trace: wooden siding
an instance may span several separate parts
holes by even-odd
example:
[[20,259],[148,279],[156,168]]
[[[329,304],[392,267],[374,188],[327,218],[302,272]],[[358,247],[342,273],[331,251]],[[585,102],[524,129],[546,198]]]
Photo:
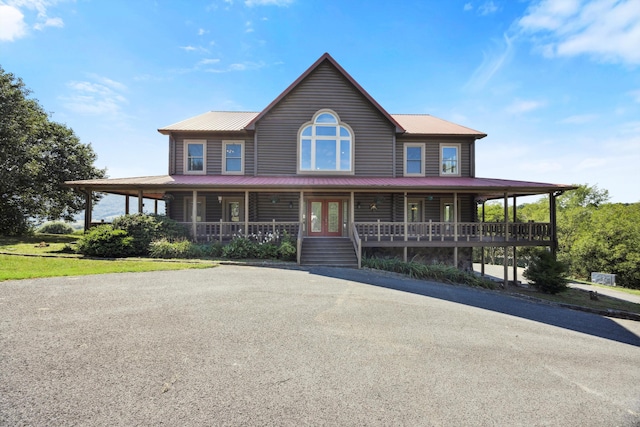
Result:
[[367,100],[331,65],[327,63],[320,66],[257,123],[256,128],[258,139],[258,175],[297,175],[297,147],[298,131],[303,124],[311,120],[314,114],[321,109],[330,109],[336,112],[342,121],[350,126],[354,132],[355,148],[354,154],[355,174],[362,176],[393,176],[393,165],[390,160],[393,155],[393,139],[395,129],[379,111]]
[[440,170],[440,144],[460,144],[460,158],[461,176],[466,177],[472,176],[472,164],[471,146],[472,142],[468,140],[461,140],[457,139],[447,140],[439,139],[435,140],[426,137],[422,138],[415,138],[399,137],[396,146],[396,176],[401,177],[404,173],[404,143],[421,143],[425,144],[425,176],[439,176]]
[[248,135],[247,132],[235,133],[218,133],[213,136],[210,134],[206,135],[198,134],[177,134],[174,136],[175,142],[169,145],[173,152],[169,156],[174,161],[173,168],[175,174],[180,175],[184,174],[184,139],[205,140],[207,145],[206,173],[209,175],[218,175],[222,173],[222,141],[231,140],[244,141],[244,165],[245,175],[253,175],[255,158],[254,153],[254,139],[252,135]]
[[[275,220],[277,221],[292,222],[298,221],[299,207],[298,201],[299,197],[299,193],[258,193],[256,198],[257,200],[256,210],[257,214],[256,222],[263,222]],[[277,198],[277,202],[273,204],[272,199],[273,197]],[[289,203],[293,204],[291,208],[289,208]]]

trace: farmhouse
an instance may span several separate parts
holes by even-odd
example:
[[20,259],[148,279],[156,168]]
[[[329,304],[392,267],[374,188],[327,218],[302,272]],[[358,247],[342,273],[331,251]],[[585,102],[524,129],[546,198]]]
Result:
[[[519,246],[546,246],[556,250],[555,197],[572,186],[477,177],[475,166],[476,142],[487,134],[428,115],[412,114],[390,114],[374,99],[328,54],[324,54],[266,107],[260,112],[211,111],[159,129],[160,133],[168,136],[168,175],[161,176],[73,181],[66,184],[87,194],[86,228],[91,225],[90,199],[93,191],[138,197],[138,209],[141,213],[143,198],[167,201],[167,216],[188,225],[195,241],[228,241],[235,235],[286,233],[298,240],[298,263],[359,266],[362,253],[395,254],[406,259],[418,256],[427,262],[444,262],[466,269],[471,268],[471,248],[493,246],[512,248]],[[506,215],[509,200],[515,207],[517,196],[549,194],[551,223],[519,223]],[[505,222],[484,223],[477,206],[491,199],[504,200]]]

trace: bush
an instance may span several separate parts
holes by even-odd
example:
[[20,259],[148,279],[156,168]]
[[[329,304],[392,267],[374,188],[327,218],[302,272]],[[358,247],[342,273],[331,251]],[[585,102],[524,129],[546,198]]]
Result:
[[126,231],[119,229],[115,229],[110,225],[101,225],[92,228],[83,236],[79,240],[77,244],[77,252],[88,256],[107,257],[113,258],[130,256],[133,249],[133,238],[128,235]]
[[137,213],[118,217],[114,219],[113,224],[114,229],[120,229],[124,230],[133,238],[132,249],[132,255],[145,255],[149,253],[149,246],[151,242],[155,240],[166,239],[170,241],[178,239],[184,239],[188,238],[188,234],[187,230],[184,226],[169,218],[163,215],[143,214]]
[[413,261],[409,262],[404,262],[396,258],[387,259],[379,258],[362,258],[362,266],[382,270],[394,272],[407,275],[410,277],[422,280],[431,280],[448,283],[464,284],[471,286],[476,286],[491,289],[495,288],[495,284],[489,280],[481,278],[470,272],[465,272],[454,267],[441,264],[433,264],[429,265]]
[[190,258],[198,258],[205,255],[205,247],[191,242],[187,240],[181,240],[172,242],[166,239],[159,239],[161,240],[156,240],[150,243],[149,248],[149,256],[153,258],[179,258],[183,259]]
[[75,231],[71,226],[63,222],[51,222],[43,224],[40,228],[37,229],[36,233],[47,234],[71,234]]
[[537,289],[542,292],[552,294],[557,294],[567,289],[567,282],[566,275],[567,269],[564,264],[556,260],[552,254],[548,251],[543,249],[539,249],[531,252],[529,266],[523,273],[524,277],[530,280]]
[[296,254],[297,250],[295,245],[293,245],[289,240],[283,241],[278,249],[278,254],[281,259],[286,260],[293,260],[296,258]]
[[204,251],[206,255],[215,258],[222,257],[224,245],[222,243],[218,242],[214,242],[207,247],[205,247]]
[[257,250],[256,249],[256,245],[250,240],[244,237],[234,237],[229,244],[223,247],[222,252],[222,256],[226,258],[232,259],[236,259],[255,258]]

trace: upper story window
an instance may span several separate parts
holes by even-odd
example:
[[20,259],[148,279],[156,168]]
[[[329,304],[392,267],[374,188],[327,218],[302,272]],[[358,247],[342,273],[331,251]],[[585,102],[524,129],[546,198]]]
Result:
[[205,174],[206,170],[205,166],[206,162],[206,141],[202,140],[184,140],[184,149],[185,153],[184,155],[185,163],[184,170],[186,174]]
[[404,176],[425,176],[425,144],[419,143],[404,143]]
[[353,133],[349,126],[340,122],[339,117],[331,110],[321,110],[315,114],[312,121],[302,126],[299,132],[299,155],[298,172],[322,172],[353,173]]
[[244,141],[223,141],[223,174],[244,174]]
[[440,144],[440,162],[441,166],[440,175],[451,175],[460,176],[460,167],[459,163],[460,157],[460,144]]

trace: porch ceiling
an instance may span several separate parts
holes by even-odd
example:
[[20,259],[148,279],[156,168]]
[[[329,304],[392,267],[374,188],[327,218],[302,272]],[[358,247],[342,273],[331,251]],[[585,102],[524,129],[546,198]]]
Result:
[[143,190],[146,198],[148,193],[154,193],[158,196],[167,191],[189,190],[208,191],[216,190],[221,191],[247,190],[256,191],[293,191],[326,190],[371,192],[400,191],[430,193],[473,193],[484,199],[494,199],[503,197],[506,192],[510,196],[545,194],[574,189],[574,186],[568,185],[486,178],[456,177],[400,177],[396,178],[382,177],[329,176],[260,176],[198,175],[163,175],[157,176],[71,181],[65,182],[67,186],[78,189],[112,193],[136,195],[138,191]]

